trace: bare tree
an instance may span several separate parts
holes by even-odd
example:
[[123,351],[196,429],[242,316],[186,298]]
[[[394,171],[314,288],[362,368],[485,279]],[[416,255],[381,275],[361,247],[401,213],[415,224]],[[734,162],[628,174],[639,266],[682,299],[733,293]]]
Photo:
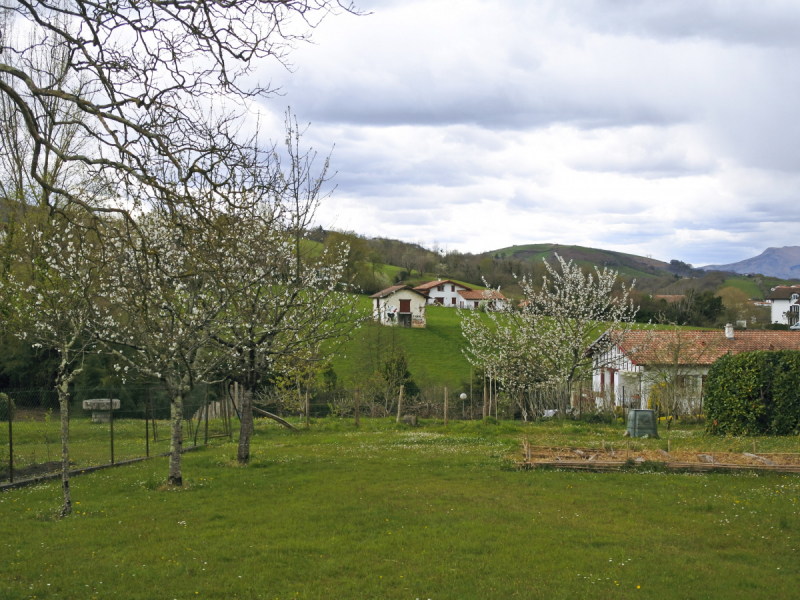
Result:
[[[13,0],[0,6],[0,18],[16,27],[35,29],[38,34],[29,40],[11,39],[5,26],[0,44],[0,95],[14,107],[31,145],[28,175],[46,192],[62,196],[92,212],[123,211],[146,204],[168,207],[193,206],[199,189],[211,192],[219,203],[236,203],[225,194],[238,165],[252,161],[251,144],[239,136],[239,115],[230,106],[243,112],[251,98],[275,92],[266,84],[245,86],[262,60],[271,60],[287,67],[291,48],[303,41],[326,14],[356,10],[335,0],[202,0],[186,3],[166,3],[154,0],[132,3],[120,0],[99,3],[80,0]],[[47,177],[47,156],[64,163],[80,163],[97,179],[104,177],[113,183],[114,193],[103,206],[88,204],[79,194]],[[78,150],[61,138],[46,135],[48,122],[68,126],[74,120],[58,116],[80,114],[80,131],[87,143]],[[42,37],[67,60],[59,73],[41,77],[36,59]]]

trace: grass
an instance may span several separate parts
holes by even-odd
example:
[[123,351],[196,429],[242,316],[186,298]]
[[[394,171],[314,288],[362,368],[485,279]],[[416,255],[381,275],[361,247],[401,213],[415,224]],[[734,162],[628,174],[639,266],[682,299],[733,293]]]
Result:
[[[235,445],[229,443],[184,456],[185,490],[163,488],[167,460],[161,459],[74,478],[72,488],[77,515],[57,521],[60,490],[56,483],[9,492],[0,496],[3,567],[0,571],[2,598],[412,598],[711,598],[792,597],[800,581],[800,564],[797,555],[799,477],[774,475],[678,475],[659,473],[620,473],[520,472],[509,468],[508,457],[517,452],[523,430],[534,444],[557,438],[581,441],[619,436],[621,428],[570,423],[526,424],[452,423],[447,430],[432,421],[412,430],[385,420],[366,420],[358,432],[350,423],[327,419],[296,435],[259,421],[253,443],[253,460],[247,468],[234,466]],[[684,428],[686,438],[706,442],[693,428]]]
[[747,294],[747,297],[751,299],[763,299],[763,294],[757,283],[752,278],[742,277],[730,277],[724,281],[721,289],[725,287],[733,287]]
[[[470,374],[470,365],[462,353],[465,342],[461,331],[459,311],[451,308],[430,305],[426,308],[427,324],[426,329],[408,329],[397,327],[382,327],[380,343],[386,351],[394,344],[403,350],[408,359],[411,373],[417,384],[425,386],[449,386],[453,391],[464,383],[468,385]],[[361,373],[363,365],[368,364],[372,358],[364,355],[373,344],[368,343],[368,337],[377,335],[374,327],[363,327],[355,333],[354,337],[332,360],[333,366],[341,382],[347,387],[353,386]]]

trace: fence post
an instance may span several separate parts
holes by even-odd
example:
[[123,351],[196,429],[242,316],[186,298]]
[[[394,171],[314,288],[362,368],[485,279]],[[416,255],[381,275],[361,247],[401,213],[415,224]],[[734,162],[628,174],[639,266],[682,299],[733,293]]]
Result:
[[148,415],[149,395],[149,389],[148,391],[148,395],[145,401],[145,407],[144,411],[145,413],[146,435],[146,455],[148,458],[150,454],[149,451],[149,419]]
[[448,424],[448,389],[446,386],[444,389],[444,425],[447,426]]
[[204,445],[208,445],[208,419],[209,415],[208,390],[208,384],[206,384],[205,403],[205,430]]
[[359,391],[357,388],[355,391],[355,427],[359,427],[360,423],[359,422]]
[[14,482],[13,437],[13,430],[12,423],[13,419],[11,395],[8,395],[7,400],[8,432],[9,430],[9,465],[10,483]]
[[110,439],[111,461],[112,466],[115,462],[114,453],[114,423],[113,402],[113,398],[110,398],[110,409],[109,413],[110,425]]
[[305,399],[305,409],[306,425],[306,429],[310,429],[310,404],[309,387],[308,384],[306,388]]

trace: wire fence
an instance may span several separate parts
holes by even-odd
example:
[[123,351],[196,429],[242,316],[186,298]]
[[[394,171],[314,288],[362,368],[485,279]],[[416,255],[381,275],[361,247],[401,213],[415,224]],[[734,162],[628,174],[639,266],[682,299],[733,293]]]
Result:
[[[170,424],[170,401],[164,388],[153,387],[76,389],[71,394],[69,406],[69,444],[71,468],[77,469],[158,455],[169,451],[171,435]],[[57,391],[52,390],[7,390],[0,409],[0,481],[12,481],[59,471],[61,467],[61,428]],[[183,448],[204,444],[216,438],[231,437],[236,414],[231,396],[223,384],[204,384],[196,387],[183,402]]]
[[[583,383],[570,390],[564,385],[513,393],[490,384],[484,388],[414,387],[410,389],[389,385],[326,389],[318,386],[282,389],[268,388],[254,396],[254,416],[256,420],[276,417],[294,420],[295,427],[305,419],[334,418],[347,419],[399,417],[415,424],[419,418],[450,421],[483,419],[487,417],[533,421],[545,418],[568,418],[603,417],[602,405],[609,406],[613,418],[613,398],[597,403],[597,393]],[[77,389],[71,392],[69,408],[69,443],[71,468],[80,469],[158,455],[169,451],[171,437],[169,396],[161,386]],[[52,390],[8,390],[0,408],[0,482],[18,480],[56,472],[61,469],[61,444],[60,417],[57,393]],[[238,437],[241,394],[237,384],[224,383],[198,385],[183,402],[183,448],[208,444],[215,439]]]

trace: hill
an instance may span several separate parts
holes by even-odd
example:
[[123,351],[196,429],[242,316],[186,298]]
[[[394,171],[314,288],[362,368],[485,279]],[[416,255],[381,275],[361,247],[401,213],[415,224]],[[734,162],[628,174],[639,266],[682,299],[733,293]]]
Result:
[[783,279],[800,279],[800,246],[788,246],[780,248],[772,247],[768,248],[760,255],[734,263],[719,265],[708,265],[701,268],[705,270],[712,270],[727,271],[741,274],[756,273]]

